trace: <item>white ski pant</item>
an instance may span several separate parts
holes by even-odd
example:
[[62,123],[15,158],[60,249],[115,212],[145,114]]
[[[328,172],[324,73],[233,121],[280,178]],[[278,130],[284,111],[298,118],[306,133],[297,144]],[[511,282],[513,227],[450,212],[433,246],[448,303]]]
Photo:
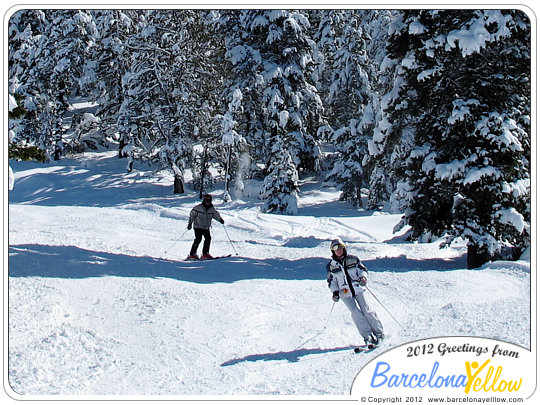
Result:
[[368,337],[371,333],[378,334],[383,334],[383,329],[382,324],[377,315],[368,305],[362,293],[358,293],[355,297],[350,296],[341,298],[346,306],[351,312],[352,318],[359,332],[364,338]]

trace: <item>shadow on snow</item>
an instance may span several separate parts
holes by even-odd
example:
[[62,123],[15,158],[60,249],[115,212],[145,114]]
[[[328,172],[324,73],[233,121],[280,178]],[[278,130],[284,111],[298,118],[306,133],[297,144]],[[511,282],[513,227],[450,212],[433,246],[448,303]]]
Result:
[[[126,173],[125,169],[118,164],[126,165],[126,161],[115,158],[107,158],[97,162],[88,161],[86,167],[67,159],[59,161],[56,165],[10,161],[11,166],[16,174],[15,188],[8,193],[9,203],[30,204],[45,206],[56,206],[60,205],[77,206],[111,207],[133,203],[143,203],[148,202],[159,203],[164,207],[171,207],[176,206],[180,203],[193,200],[192,196],[172,194],[172,180],[164,181],[164,174],[135,170],[131,173]],[[160,184],[154,184],[160,178]]]
[[269,279],[300,280],[304,279],[323,280],[327,277],[324,269],[325,260],[321,258],[305,259],[294,261],[279,259],[270,259],[262,260],[240,257],[225,258],[212,261],[175,261],[162,258],[142,257],[91,251],[72,246],[48,246],[47,245],[16,245],[9,247],[9,276],[14,277],[92,278],[106,276],[156,278],[168,278],[197,283],[228,283],[248,279]]
[[[329,259],[319,257],[290,260],[280,258],[258,259],[234,256],[213,261],[175,261],[162,258],[129,256],[129,255],[91,251],[72,246],[53,246],[29,244],[9,246],[9,277],[87,278],[108,276],[127,277],[167,278],[203,284],[210,283],[232,283],[240,280],[259,279],[304,280],[326,280],[325,266]],[[383,271],[402,272],[418,270],[446,271],[466,268],[465,256],[451,260],[436,259],[414,260],[401,256],[394,258],[382,258],[363,261],[370,271]]]
[[290,362],[298,362],[301,357],[314,354],[319,354],[349,350],[353,350],[355,346],[349,346],[347,347],[339,347],[327,349],[321,349],[317,348],[311,349],[299,349],[287,352],[281,352],[249,355],[242,358],[234,359],[225,362],[220,365],[222,367],[235,365],[239,363],[245,362],[268,361],[277,361],[286,360]]

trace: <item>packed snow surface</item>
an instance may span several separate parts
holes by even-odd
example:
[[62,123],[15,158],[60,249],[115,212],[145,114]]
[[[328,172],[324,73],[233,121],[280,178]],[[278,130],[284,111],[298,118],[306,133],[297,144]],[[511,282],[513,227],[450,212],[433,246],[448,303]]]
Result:
[[[438,243],[414,244],[391,232],[401,215],[356,210],[339,200],[339,191],[315,178],[303,179],[296,217],[260,213],[261,202],[249,198],[223,203],[216,188],[214,202],[226,222],[214,224],[211,254],[233,254],[230,258],[204,262],[185,262],[194,235],[185,229],[190,209],[198,202],[196,191],[190,190],[184,195],[172,195],[172,174],[141,167],[128,174],[114,152],[100,152],[46,164],[10,162],[16,180],[9,197],[9,382],[15,393],[27,395],[151,394],[156,395],[305,395],[348,396],[355,376],[377,353],[407,342],[438,336],[486,336],[530,348],[530,265],[527,261],[491,263],[476,271],[466,270],[466,249],[463,243],[441,250]],[[380,349],[370,353],[353,355],[352,346],[362,343],[346,307],[339,301],[328,318],[333,304],[327,287],[325,265],[329,257],[329,240],[340,236],[347,244],[348,252],[359,256],[370,272],[368,286],[401,325],[367,292],[367,298],[383,322],[388,335]]]

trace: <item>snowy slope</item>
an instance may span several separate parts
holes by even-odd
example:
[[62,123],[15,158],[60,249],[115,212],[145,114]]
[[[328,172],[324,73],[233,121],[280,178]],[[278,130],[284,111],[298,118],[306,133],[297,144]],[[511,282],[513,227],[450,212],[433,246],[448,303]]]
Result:
[[232,395],[348,395],[355,375],[377,352],[353,356],[351,346],[362,342],[343,303],[337,303],[325,330],[332,303],[325,281],[329,239],[338,235],[346,241],[350,252],[359,256],[370,270],[369,287],[403,326],[403,330],[369,294],[368,298],[380,316],[389,336],[379,351],[426,337],[467,335],[495,338],[530,348],[530,267],[528,262],[497,262],[475,271],[467,271],[463,244],[441,251],[436,244],[412,244],[391,233],[400,216],[352,210],[351,206],[337,201],[337,191],[310,178],[303,183],[298,217],[261,214],[258,201],[215,202],[227,225],[214,224],[212,254],[234,254],[230,258],[201,263],[184,261],[192,241],[192,231],[185,233],[189,211],[197,201],[194,191],[182,196],[171,195],[171,175],[143,169],[125,174],[125,161],[116,160],[114,152],[89,153],[74,160],[64,160],[46,165],[12,162],[16,183],[9,196],[9,384],[17,394]]

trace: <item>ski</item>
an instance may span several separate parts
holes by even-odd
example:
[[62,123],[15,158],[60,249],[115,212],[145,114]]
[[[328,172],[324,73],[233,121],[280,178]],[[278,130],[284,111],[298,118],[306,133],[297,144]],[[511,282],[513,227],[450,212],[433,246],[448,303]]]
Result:
[[229,255],[216,256],[212,258],[193,258],[188,256],[185,260],[188,261],[211,261],[213,260],[227,258],[232,256],[232,254],[227,254]]
[[199,259],[200,261],[213,260],[225,258],[231,257],[232,255],[233,254],[228,254],[226,255],[218,256],[210,258],[201,258]]
[[354,348],[354,353],[363,353],[370,352],[378,348],[384,338],[384,335],[380,335],[379,337],[375,336],[376,335],[372,333],[369,338],[370,339],[364,339],[366,340],[366,344],[362,345],[360,345]]
[[354,348],[354,352],[355,354],[362,353],[368,353],[378,348],[378,345],[362,345]]

